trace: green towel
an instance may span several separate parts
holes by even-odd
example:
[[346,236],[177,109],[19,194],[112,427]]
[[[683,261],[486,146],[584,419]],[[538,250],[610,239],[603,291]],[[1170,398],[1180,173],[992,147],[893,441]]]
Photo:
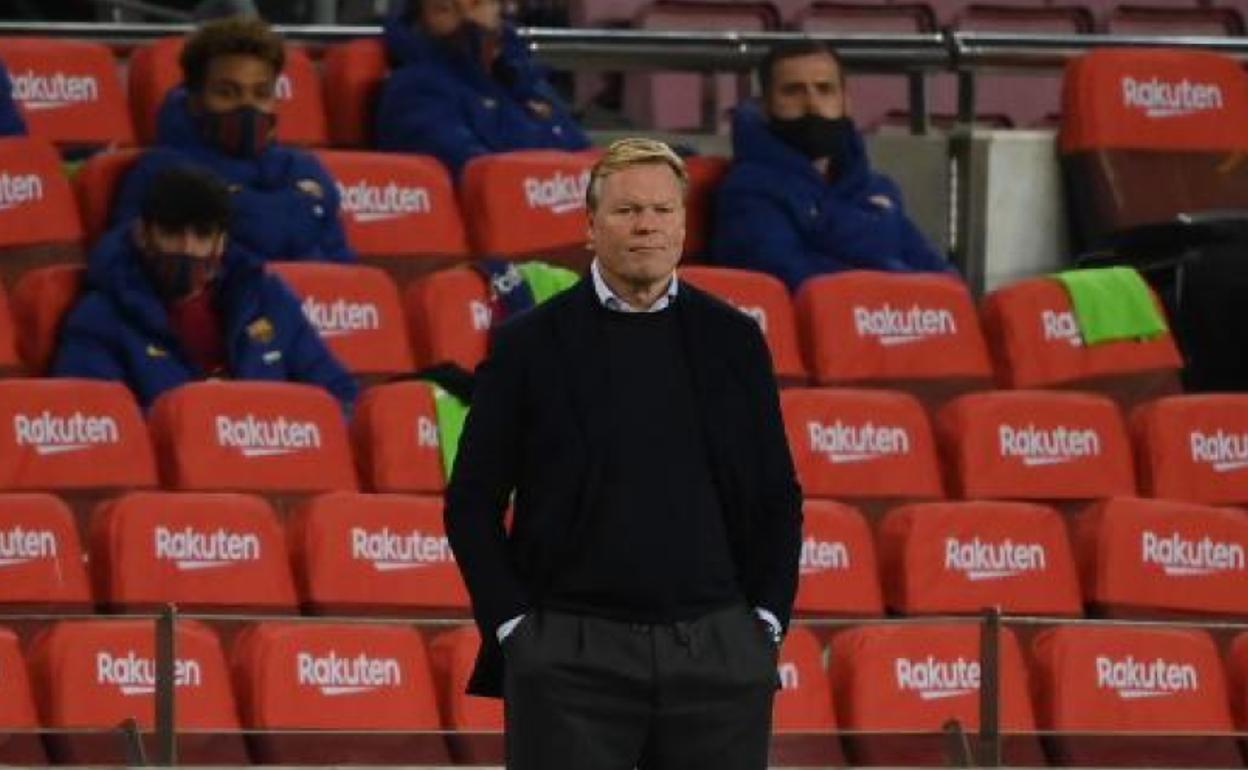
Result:
[[534,302],[539,305],[543,303],[553,296],[572,286],[579,280],[579,276],[571,270],[538,261],[530,261],[516,265],[522,275],[533,296]]
[[465,420],[469,410],[469,406],[450,393],[431,383],[434,395],[436,416],[439,434],[439,446],[441,454],[445,480],[449,482]]
[[1071,299],[1073,314],[1085,344],[1090,345],[1118,340],[1147,338],[1166,333],[1168,328],[1147,284],[1135,269],[1127,267],[1064,271],[1053,276],[1066,287]]

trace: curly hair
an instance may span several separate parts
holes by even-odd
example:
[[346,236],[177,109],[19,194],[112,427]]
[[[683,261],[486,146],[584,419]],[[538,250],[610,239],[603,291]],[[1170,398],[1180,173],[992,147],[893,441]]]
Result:
[[282,71],[285,61],[284,40],[260,17],[248,15],[238,15],[206,22],[189,36],[181,52],[180,61],[185,87],[193,93],[200,93],[204,87],[209,65],[214,58],[231,55],[247,55],[257,57],[272,66],[275,76]]

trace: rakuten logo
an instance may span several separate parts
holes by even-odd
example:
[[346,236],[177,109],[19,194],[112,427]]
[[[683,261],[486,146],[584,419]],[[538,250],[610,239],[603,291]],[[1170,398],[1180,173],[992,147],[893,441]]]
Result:
[[20,565],[39,560],[54,560],[57,556],[57,538],[52,531],[34,529],[28,530],[18,525],[6,531],[0,531],[0,568]]
[[48,409],[36,416],[18,414],[13,416],[13,425],[16,444],[20,446],[33,446],[38,455],[45,456],[86,450],[96,446],[113,445],[120,443],[120,433],[117,423],[112,417],[87,415],[79,411],[67,416],[55,415]]
[[850,569],[850,557],[849,550],[843,542],[835,541],[822,541],[812,537],[808,537],[803,540],[801,549],[799,567],[800,575],[812,575],[834,570],[839,571],[845,571]]
[[1160,658],[1147,663],[1138,661],[1129,654],[1124,659],[1116,660],[1107,656],[1098,656],[1095,661],[1098,688],[1113,690],[1123,700],[1164,697],[1184,692],[1197,692],[1199,688],[1197,669],[1192,665],[1172,663]]
[[366,223],[389,220],[411,215],[432,213],[431,197],[427,188],[415,186],[403,186],[393,182],[382,185],[371,185],[365,180],[359,180],[349,186],[338,183],[342,209],[354,217],[357,222]]
[[43,181],[37,174],[13,175],[6,172],[0,172],[0,211],[15,208],[31,202],[42,200],[44,196]]
[[[110,652],[98,652],[96,656],[97,684],[118,687],[123,696],[134,696],[149,695],[155,693],[156,675],[156,663],[154,659],[140,657],[134,650],[130,650],[124,657],[114,657]],[[201,687],[203,680],[201,664],[193,659],[174,659],[174,677],[175,687]]]
[[300,422],[289,420],[285,417],[268,420],[263,420],[249,413],[238,421],[227,416],[216,417],[217,440],[220,447],[238,449],[243,457],[248,458],[285,455],[308,449],[320,449],[321,443],[318,426],[313,422]]
[[277,100],[284,101],[290,101],[293,97],[293,85],[289,76],[285,74],[280,74],[274,87],[274,96]]
[[941,661],[930,655],[924,660],[917,661],[906,658],[898,658],[895,662],[895,673],[897,686],[901,691],[916,692],[922,700],[933,700],[953,698],[968,695],[978,690],[980,681],[980,667],[978,662],[961,657],[951,661]]
[[354,526],[350,531],[351,545],[351,556],[353,560],[370,562],[376,571],[385,572],[426,568],[455,562],[447,536],[427,535],[415,530],[405,533],[395,532],[385,526],[378,532]]
[[338,299],[331,302],[322,302],[309,295],[302,304],[302,309],[305,316],[323,338],[338,337],[360,332],[372,332],[380,329],[380,314],[376,305],[372,303],[352,302],[345,299]]
[[259,537],[253,533],[243,533],[231,532],[222,528],[207,533],[198,531],[188,526],[178,531],[160,525],[153,530],[154,552],[156,560],[173,562],[179,571],[198,571],[228,567],[243,562],[255,562],[261,558],[261,547]]
[[301,686],[317,687],[324,696],[338,696],[364,693],[382,688],[399,687],[402,683],[401,667],[397,659],[389,658],[372,658],[363,653],[353,658],[341,657],[332,649],[327,656],[316,656],[302,651],[296,654],[297,683]]
[[995,543],[982,541],[978,536],[968,541],[962,541],[955,538],[946,538],[944,568],[949,571],[962,572],[969,581],[980,581],[1010,578],[1029,572],[1044,572],[1047,565],[1045,550],[1042,545],[1034,543],[1016,543],[1009,539]]
[[1192,462],[1209,464],[1215,472],[1223,473],[1236,471],[1248,467],[1248,434],[1232,434],[1220,429],[1212,434],[1206,434],[1199,431],[1192,431],[1189,435]]
[[1041,319],[1043,331],[1043,339],[1047,342],[1065,342],[1073,347],[1082,347],[1082,337],[1073,313],[1069,311],[1059,312],[1050,310],[1046,310],[1041,312]]
[[546,209],[556,214],[563,214],[583,208],[585,196],[589,181],[590,173],[587,169],[576,177],[557,171],[550,177],[539,178],[529,177],[524,179],[523,184],[526,201],[529,209]]
[[876,425],[870,422],[860,425],[848,425],[839,419],[830,426],[808,420],[807,425],[811,451],[825,453],[829,462],[834,464],[867,462],[884,458],[909,454],[911,443],[907,430],[896,426]]
[[916,304],[905,310],[896,309],[887,303],[875,309],[857,305],[852,309],[856,331],[859,337],[874,337],[884,346],[903,345],[922,341],[929,338],[954,335],[958,332],[955,320],[950,310],[925,308]]
[[1241,544],[1233,542],[1218,542],[1207,536],[1197,540],[1184,539],[1178,532],[1164,537],[1146,529],[1141,535],[1142,560],[1144,564],[1160,566],[1166,575],[1174,577],[1199,576],[1236,571],[1243,571],[1245,567],[1245,550]]
[[796,665],[792,663],[783,663],[778,666],[778,674],[782,690],[797,690],[800,686],[800,680],[799,671]]
[[1024,427],[1001,425],[999,429],[999,451],[1003,458],[1020,458],[1025,466],[1031,467],[1060,464],[1100,455],[1101,451],[1099,435],[1092,429],[1080,429],[1061,426],[1046,430],[1037,428],[1030,424]]
[[424,416],[419,416],[416,422],[416,438],[417,446],[423,448],[435,448],[439,447],[439,433],[437,424],[434,420]]
[[90,75],[76,75],[59,72],[42,74],[28,68],[25,72],[12,74],[11,78],[13,98],[30,111],[41,111],[58,109],[75,105],[99,101],[99,85],[97,79]]
[[1183,116],[1205,111],[1221,110],[1223,106],[1223,95],[1220,87],[1214,83],[1194,83],[1186,79],[1176,82],[1167,82],[1157,77],[1139,81],[1129,76],[1124,76],[1121,81],[1124,107],[1143,110],[1148,118],[1165,118]]
[[473,330],[477,332],[488,332],[491,326],[492,320],[492,312],[489,306],[485,303],[479,300],[471,300],[469,303],[470,320]]

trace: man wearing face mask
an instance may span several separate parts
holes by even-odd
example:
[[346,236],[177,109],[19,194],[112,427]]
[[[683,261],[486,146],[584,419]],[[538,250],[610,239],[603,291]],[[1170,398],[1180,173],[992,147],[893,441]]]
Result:
[[455,176],[471,158],[494,152],[528,149],[584,150],[590,144],[547,80],[545,72],[532,59],[512,27],[502,21],[498,0],[414,0],[394,3],[385,27],[385,41],[393,70],[380,94],[376,118],[376,140],[380,149],[429,154],[439,158]]
[[349,414],[356,395],[356,382],[334,357],[303,314],[299,302],[281,280],[264,272],[263,263],[228,241],[231,195],[217,178],[203,170],[185,166],[165,169],[155,175],[142,201],[140,215],[129,228],[114,228],[96,244],[89,261],[86,292],[64,322],[51,374],[124,381],[145,409],[164,391],[190,381],[217,378],[306,382],[326,388]]
[[311,153],[275,142],[277,85],[285,58],[282,40],[260,19],[253,16],[235,16],[206,23],[188,38],[180,57],[184,85],[169,91],[158,117],[157,146],[145,152],[123,182],[113,207],[112,223],[129,225],[154,175],[168,166],[191,164],[211,170],[228,184],[232,195],[231,238],[263,259],[351,262],[357,258],[348,245],[339,217],[339,192],[334,181]]
[[927,241],[906,215],[899,190],[893,181],[870,169],[862,138],[847,115],[843,72],[835,52],[818,41],[802,41],[773,48],[760,65],[759,78],[762,89],[762,110],[750,104],[737,109],[733,125],[734,161],[717,194],[712,252],[717,263],[768,272],[780,278],[794,291],[809,276],[852,269],[951,272],[951,266]]

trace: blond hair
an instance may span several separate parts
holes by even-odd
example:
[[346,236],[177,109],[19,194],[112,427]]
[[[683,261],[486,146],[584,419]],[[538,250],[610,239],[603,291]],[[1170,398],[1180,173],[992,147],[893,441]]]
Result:
[[664,142],[645,138],[633,137],[618,140],[610,144],[605,153],[592,168],[588,185],[586,189],[586,203],[589,211],[594,213],[599,200],[602,181],[610,175],[623,169],[639,165],[654,164],[665,164],[671,169],[681,186],[682,197],[688,186],[688,174],[683,160]]

